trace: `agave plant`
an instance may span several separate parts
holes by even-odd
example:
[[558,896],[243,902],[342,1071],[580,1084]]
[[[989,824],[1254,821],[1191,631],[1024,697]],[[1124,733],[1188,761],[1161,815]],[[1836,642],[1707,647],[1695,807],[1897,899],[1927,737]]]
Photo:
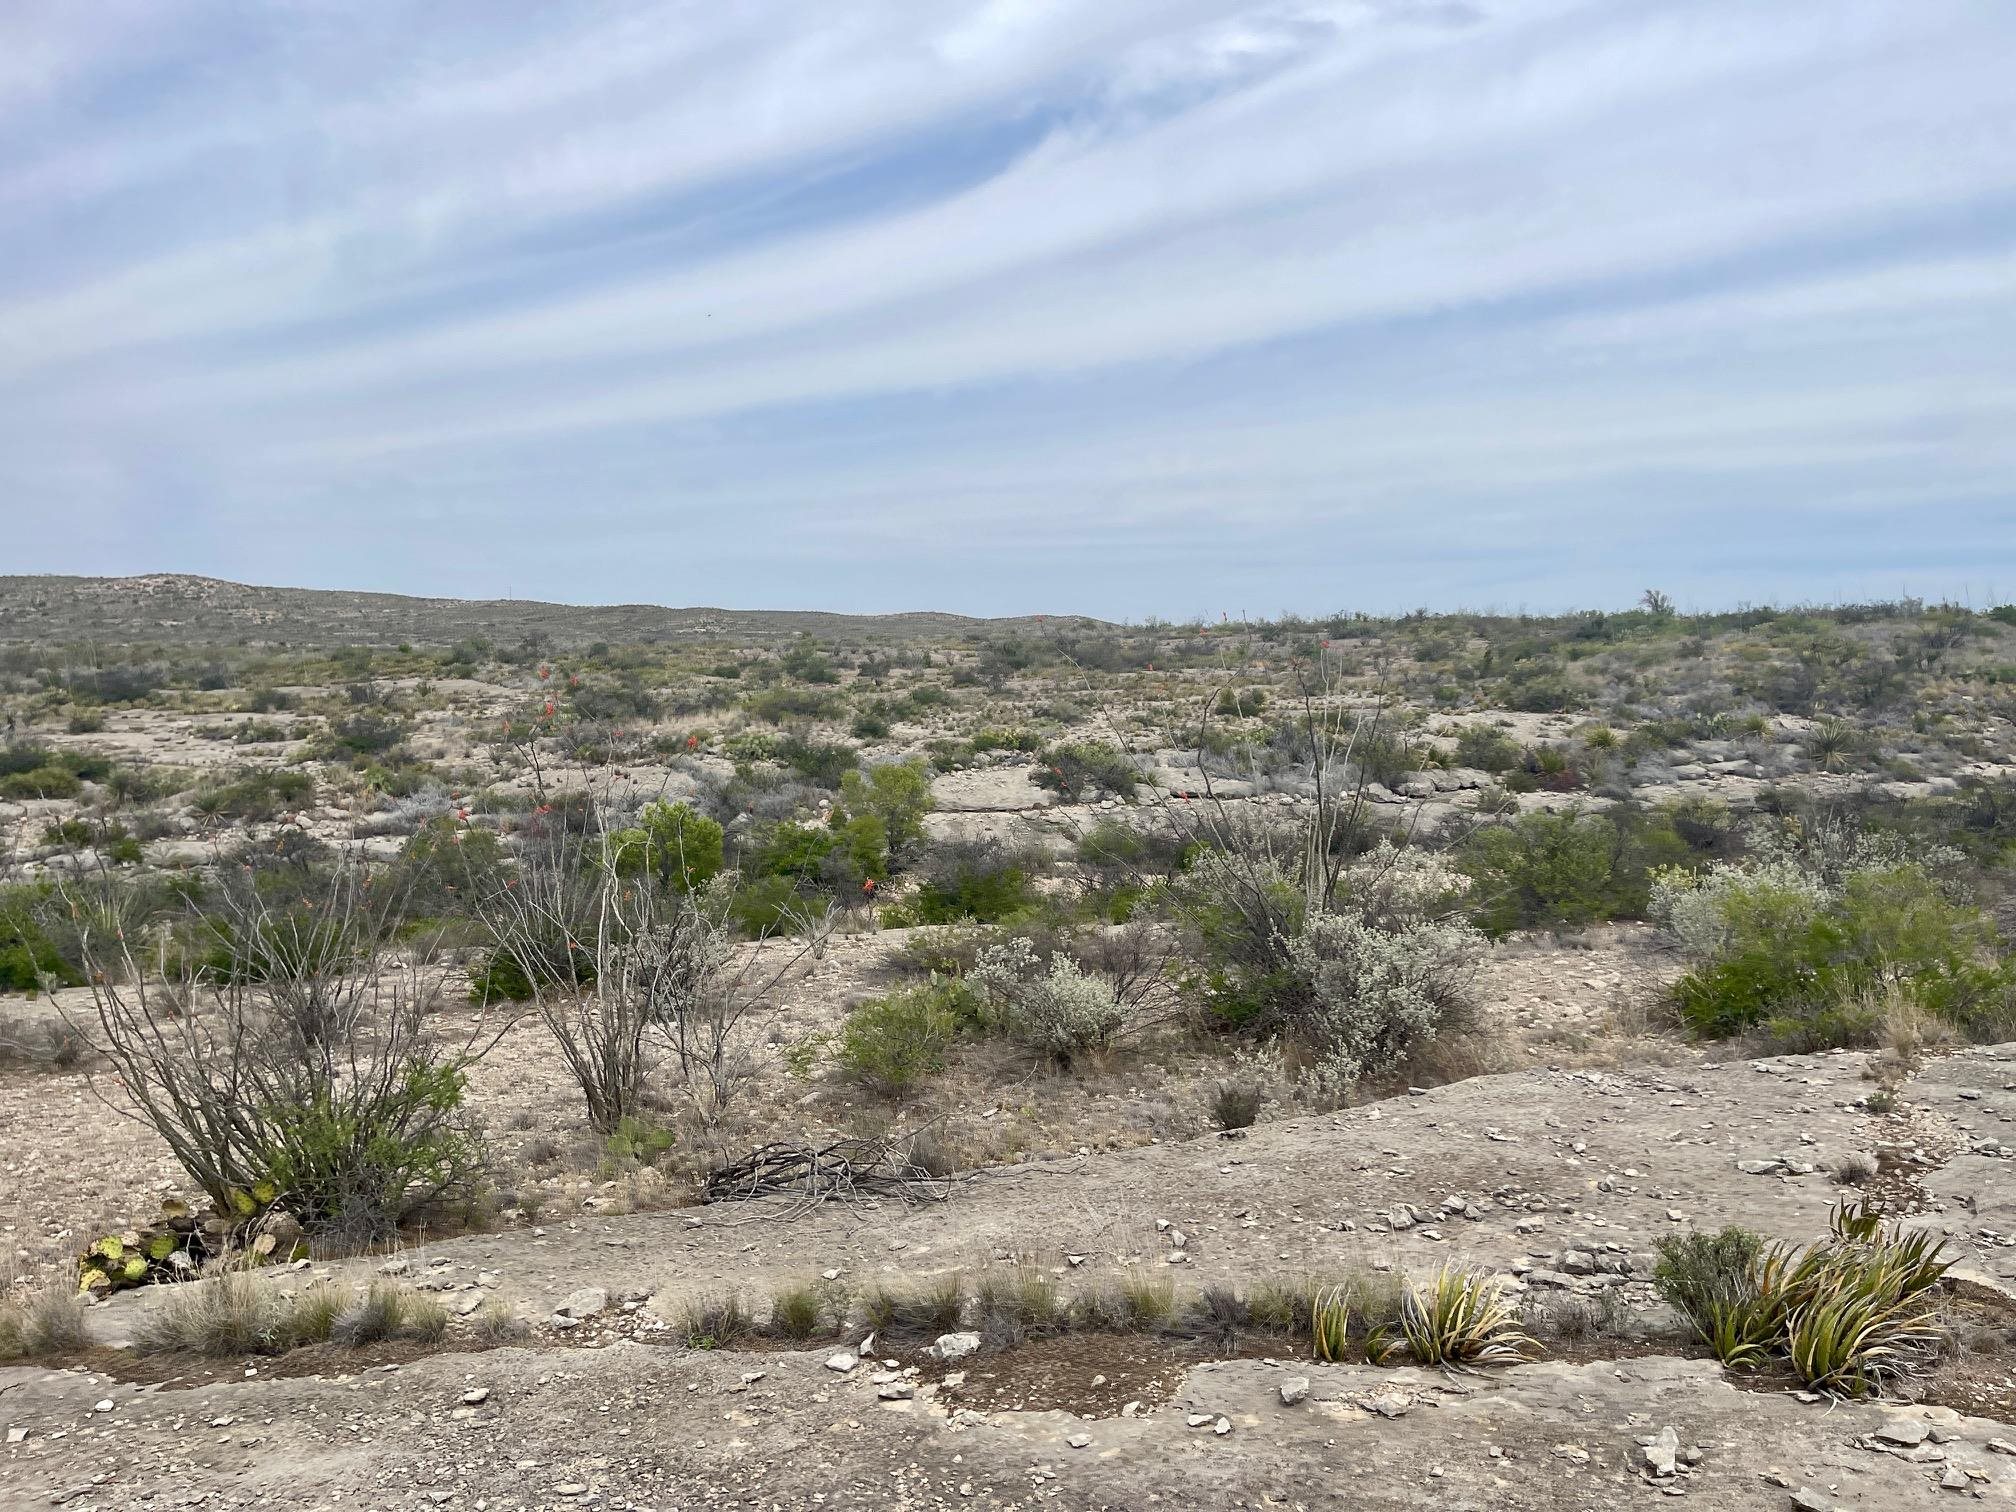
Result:
[[1430,1365],[1456,1364],[1477,1365],[1510,1364],[1534,1358],[1543,1348],[1522,1328],[1520,1314],[1497,1280],[1455,1267],[1445,1267],[1423,1284],[1409,1279],[1404,1293],[1400,1327],[1409,1349],[1420,1363]]

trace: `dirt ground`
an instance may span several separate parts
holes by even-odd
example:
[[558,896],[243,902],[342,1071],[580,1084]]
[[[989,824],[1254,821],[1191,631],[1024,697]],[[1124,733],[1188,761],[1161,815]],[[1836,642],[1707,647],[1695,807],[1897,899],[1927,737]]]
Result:
[[[1847,1053],[1671,1067],[1518,1070],[1330,1114],[1281,1118],[1232,1139],[1211,1135],[977,1172],[942,1203],[783,1210],[773,1203],[565,1219],[436,1243],[397,1258],[446,1298],[480,1292],[536,1323],[528,1347],[370,1363],[351,1355],[349,1374],[272,1379],[272,1370],[191,1388],[37,1369],[0,1370],[6,1505],[381,1507],[1316,1507],[1605,1508],[1678,1492],[1707,1507],[1896,1507],[2016,1496],[2013,1428],[1934,1405],[1837,1403],[1740,1385],[1711,1362],[1587,1343],[1563,1359],[1478,1375],[1317,1365],[1289,1357],[1204,1361],[1146,1340],[1065,1339],[933,1369],[907,1344],[842,1375],[825,1365],[834,1348],[687,1351],[667,1337],[686,1302],[734,1291],[760,1309],[769,1289],[833,1272],[854,1287],[1034,1261],[1068,1283],[1140,1269],[1185,1287],[1366,1266],[1422,1271],[1451,1258],[1502,1272],[1535,1298],[1617,1292],[1626,1310],[1657,1318],[1646,1276],[1660,1234],[1735,1222],[1792,1239],[1819,1233],[1838,1194],[1825,1163],[1845,1151],[1891,1148],[1924,1199],[1918,1219],[1949,1238],[1974,1286],[2000,1292],[2016,1279],[2016,1187],[1999,1139],[2016,1113],[2016,1046],[1972,1050],[1929,1062],[1903,1086],[1897,1112],[1865,1111],[1867,1055]],[[1648,1485],[1638,1441],[1670,1426],[1697,1463]],[[1967,1362],[1980,1403],[2008,1400],[2013,1360],[1998,1341]],[[159,1292],[142,1288],[91,1312],[95,1329],[112,1344]],[[612,1304],[576,1329],[545,1321],[580,1286],[607,1286]],[[373,1276],[386,1261],[374,1255],[312,1268],[336,1278]],[[1558,1271],[1564,1251],[1614,1257],[1610,1270]],[[1281,1384],[1309,1380],[1308,1400],[1284,1405]]]

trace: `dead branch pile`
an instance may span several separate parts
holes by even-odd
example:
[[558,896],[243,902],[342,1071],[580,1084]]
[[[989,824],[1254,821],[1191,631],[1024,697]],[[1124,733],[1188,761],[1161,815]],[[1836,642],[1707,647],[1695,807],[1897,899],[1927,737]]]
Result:
[[710,1203],[780,1196],[794,1198],[799,1206],[830,1200],[852,1201],[892,1196],[906,1203],[945,1200],[951,1184],[910,1161],[907,1139],[844,1138],[821,1147],[771,1142],[710,1172],[702,1187],[701,1201]]

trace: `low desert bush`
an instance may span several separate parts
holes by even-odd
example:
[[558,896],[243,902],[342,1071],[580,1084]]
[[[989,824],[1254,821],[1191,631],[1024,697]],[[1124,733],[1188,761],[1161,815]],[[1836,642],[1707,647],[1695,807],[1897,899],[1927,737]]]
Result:
[[1211,1115],[1216,1128],[1226,1131],[1244,1129],[1256,1123],[1265,1101],[1264,1090],[1251,1082],[1230,1082],[1221,1084],[1214,1090],[1211,1101]]
[[986,999],[990,1017],[1010,1039],[1060,1065],[1110,1047],[1126,1026],[1127,1011],[1109,980],[1085,972],[1067,954],[1053,954],[1047,970],[1039,968],[1035,950],[1028,938],[1016,936],[980,952],[965,981]]
[[901,1096],[912,1090],[926,1077],[944,1068],[944,1055],[959,1030],[961,991],[957,984],[935,980],[864,1003],[850,1011],[838,1039],[834,1059],[848,1075],[886,1096]]
[[1057,793],[1068,803],[1078,803],[1101,791],[1120,798],[1132,797],[1139,785],[1139,772],[1130,757],[1104,742],[1073,742],[1053,746],[1038,754],[1030,775],[1038,786]]
[[1783,861],[1745,871],[1725,867],[1696,885],[1662,877],[1664,918],[1696,964],[1674,986],[1675,1000],[1688,1027],[1707,1038],[1760,1029],[1769,1040],[1802,1049],[1875,1042],[1896,1002],[1913,1005],[1974,1038],[2004,1033],[2016,1011],[2016,977],[1999,957],[1995,927],[1980,909],[1952,900],[1934,879],[1915,864],[1850,872],[1838,886]]
[[1614,808],[1600,813],[1534,811],[1476,830],[1462,849],[1460,864],[1473,881],[1469,902],[1480,926],[1495,937],[1519,928],[1580,926],[1611,919],[1643,918],[1650,903],[1652,874],[1656,868],[1684,864],[1690,852],[1665,816]]
[[1067,1313],[1073,1327],[1082,1331],[1110,1333],[1159,1333],[1174,1330],[1178,1316],[1178,1304],[1173,1285],[1164,1278],[1129,1269],[1115,1277],[1082,1290],[1070,1300]]
[[1780,1244],[1766,1245],[1742,1229],[1664,1242],[1654,1285],[1687,1319],[1718,1359],[1733,1367],[1754,1368],[1780,1359],[1811,1389],[1852,1397],[1885,1391],[1928,1360],[1942,1337],[1934,1291],[1953,1262],[1941,1257],[1942,1240],[1937,1234],[1884,1225],[1865,1205],[1843,1205],[1832,1214],[1829,1238],[1801,1248]]
[[891,925],[999,923],[1031,907],[1036,897],[1032,883],[1035,861],[990,841],[937,844],[923,854],[913,869],[918,881],[914,895],[904,903],[885,911],[884,922]]
[[391,1340],[436,1341],[444,1335],[448,1321],[446,1309],[432,1296],[386,1282],[376,1282],[348,1301],[334,1316],[330,1332],[331,1341],[350,1347]]

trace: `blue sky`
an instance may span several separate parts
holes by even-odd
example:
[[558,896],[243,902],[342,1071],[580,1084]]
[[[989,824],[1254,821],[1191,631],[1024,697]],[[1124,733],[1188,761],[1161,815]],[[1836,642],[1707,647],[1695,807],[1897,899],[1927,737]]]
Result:
[[0,571],[194,571],[258,582],[582,601],[1191,617],[1296,610],[1621,605],[1655,584],[1690,605],[1899,595],[2016,599],[2016,8],[1983,0],[1301,0],[865,0],[532,4],[525,0],[11,0],[0,29]]

